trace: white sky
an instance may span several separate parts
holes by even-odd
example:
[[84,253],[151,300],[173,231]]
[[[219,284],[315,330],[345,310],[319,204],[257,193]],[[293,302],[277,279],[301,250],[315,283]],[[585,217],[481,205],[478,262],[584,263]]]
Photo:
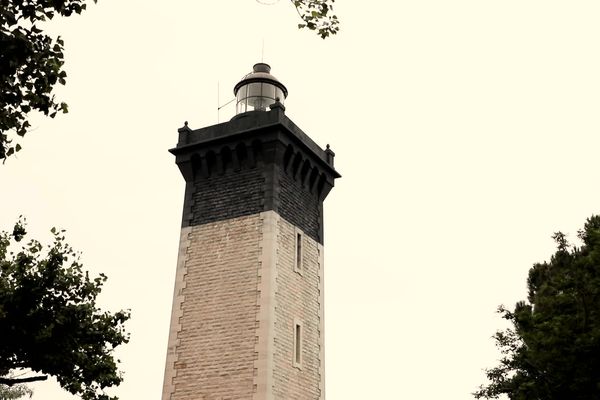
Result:
[[[297,30],[297,14],[287,1],[263,7],[254,0],[201,1],[101,0],[82,15],[52,22],[48,28],[65,39],[68,82],[57,94],[70,105],[70,113],[52,120],[36,117],[20,154],[0,168],[1,193],[0,228],[9,229],[20,214],[27,216],[31,233],[47,243],[51,226],[66,228],[70,244],[82,251],[85,268],[109,276],[100,301],[108,309],[131,308],[131,342],[119,352],[126,381],[113,392],[123,399],[160,399],[185,182],[166,149],[176,146],[177,130],[187,119],[193,129],[217,123],[217,83],[222,103],[232,98],[232,86],[259,61],[264,38],[264,59],[289,90],[286,114],[321,146],[330,143],[336,154],[336,167],[343,175],[326,201],[326,388],[328,400],[399,399],[467,399],[484,379],[482,368],[493,366],[498,355],[490,336],[504,323],[495,313],[496,306],[524,299],[527,269],[535,262],[547,259],[555,248],[550,236],[559,229],[574,236],[587,217],[599,211],[598,167],[600,90],[599,1],[505,0],[336,1],[342,32],[324,42],[311,32]],[[36,400],[65,400],[73,398],[52,382],[33,384]],[[221,112],[221,122],[231,117],[232,106]]]

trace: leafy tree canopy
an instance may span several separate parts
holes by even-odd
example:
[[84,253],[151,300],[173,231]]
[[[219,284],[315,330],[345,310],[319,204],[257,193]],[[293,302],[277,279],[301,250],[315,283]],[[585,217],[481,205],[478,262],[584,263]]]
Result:
[[495,342],[503,355],[498,366],[486,371],[489,383],[474,393],[475,398],[497,398],[503,394],[512,400],[587,400],[600,398],[600,216],[590,217],[578,235],[583,244],[580,248],[570,245],[564,234],[558,232],[553,235],[558,249],[548,262],[535,264],[529,271],[528,284],[529,293],[527,301],[518,302],[513,312],[500,306],[499,313],[512,324],[512,328],[495,333]]
[[65,85],[66,73],[62,68],[64,62],[63,47],[64,43],[60,37],[53,39],[44,33],[38,26],[40,22],[50,20],[56,16],[69,16],[75,13],[81,13],[86,7],[85,0],[0,0],[0,83],[0,159],[22,149],[19,144],[15,142],[15,135],[23,137],[29,129],[28,114],[33,111],[38,111],[52,118],[59,112],[67,113],[68,109],[66,103],[58,102],[52,92],[54,86],[58,83]]
[[291,0],[303,22],[297,26],[300,28],[307,28],[315,31],[320,37],[324,39],[331,35],[336,34],[339,30],[339,21],[336,15],[332,14],[334,0]]
[[[22,245],[26,234],[24,223],[20,220],[11,233],[5,232],[0,233],[0,378],[0,383],[8,386],[45,379],[49,375],[54,376],[65,390],[86,400],[103,400],[116,399],[105,394],[104,388],[120,384],[122,378],[112,351],[118,346],[128,342],[128,335],[124,330],[123,324],[129,317],[129,313],[124,311],[113,313],[103,311],[96,306],[96,299],[106,278],[104,274],[92,279],[82,268],[78,255],[65,241],[63,231],[52,229],[54,239],[52,244],[45,247],[39,242],[33,239]],[[16,378],[8,374],[15,369],[29,369],[36,375]],[[21,249],[16,252],[10,250],[20,245]]]

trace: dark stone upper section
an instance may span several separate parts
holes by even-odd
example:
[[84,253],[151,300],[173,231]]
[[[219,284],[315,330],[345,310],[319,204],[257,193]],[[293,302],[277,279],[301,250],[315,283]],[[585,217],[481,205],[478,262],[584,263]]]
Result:
[[322,203],[319,198],[303,188],[299,180],[295,179],[288,172],[280,175],[280,193],[279,214],[294,225],[300,228],[310,236],[314,238],[316,233],[319,237],[315,239],[322,243],[322,234],[321,230],[322,226]]
[[263,209],[264,184],[265,180],[259,170],[255,169],[243,170],[235,173],[212,176],[194,183],[194,187],[191,224],[195,225],[246,215],[260,213]]
[[176,161],[186,181],[186,190],[182,226],[197,225],[272,210],[319,242],[323,243],[323,202],[334,184],[334,179],[340,177],[333,167],[334,153],[329,149],[323,150],[285,116],[283,107],[274,106],[272,110],[267,112],[256,111],[236,116],[231,121],[193,131],[186,126],[179,130],[179,141],[176,148],[170,150],[176,157]]

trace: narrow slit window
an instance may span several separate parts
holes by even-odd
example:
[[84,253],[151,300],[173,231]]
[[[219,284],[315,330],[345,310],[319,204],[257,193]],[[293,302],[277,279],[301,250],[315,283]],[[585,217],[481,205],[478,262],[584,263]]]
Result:
[[296,272],[301,273],[302,273],[303,252],[302,241],[302,233],[298,232],[296,234],[296,243],[295,247],[296,249],[295,260],[295,264],[294,268]]
[[301,323],[297,322],[294,325],[294,366],[301,367],[302,359],[302,327]]

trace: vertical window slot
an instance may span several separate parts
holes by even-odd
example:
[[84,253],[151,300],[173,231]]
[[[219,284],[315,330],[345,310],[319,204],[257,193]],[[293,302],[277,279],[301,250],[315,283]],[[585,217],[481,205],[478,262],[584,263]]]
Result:
[[295,322],[294,325],[294,361],[293,363],[295,367],[301,368],[302,360],[302,324],[299,322]]
[[298,232],[296,236],[296,263],[295,267],[296,271],[301,273],[302,271],[302,250],[303,252],[302,243],[302,234]]

